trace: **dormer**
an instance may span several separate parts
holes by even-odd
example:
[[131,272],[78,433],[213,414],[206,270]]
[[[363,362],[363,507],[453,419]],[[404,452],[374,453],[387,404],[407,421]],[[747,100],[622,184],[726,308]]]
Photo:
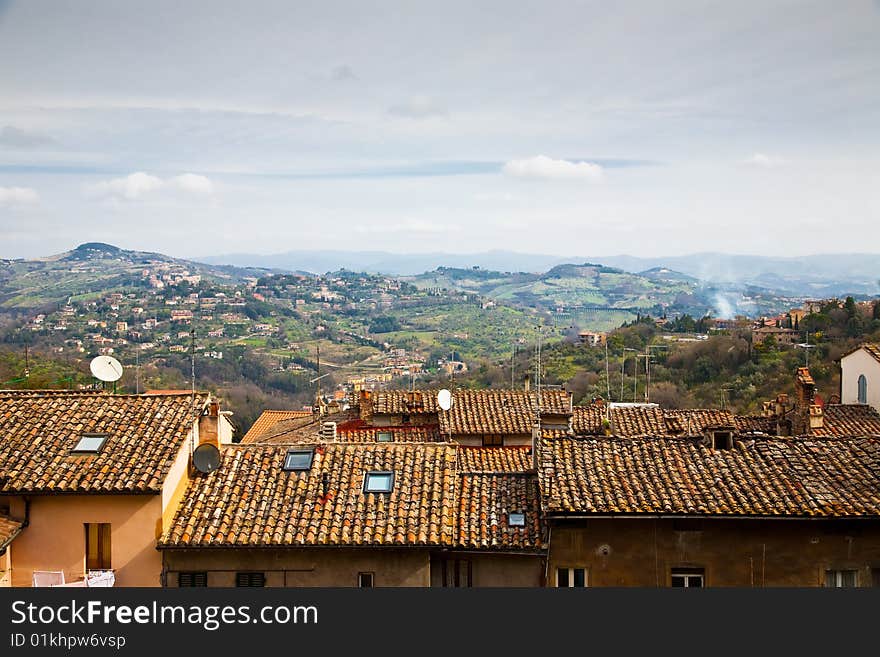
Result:
[[703,444],[715,451],[721,451],[733,449],[736,430],[734,426],[717,426],[715,427],[706,427],[703,436]]

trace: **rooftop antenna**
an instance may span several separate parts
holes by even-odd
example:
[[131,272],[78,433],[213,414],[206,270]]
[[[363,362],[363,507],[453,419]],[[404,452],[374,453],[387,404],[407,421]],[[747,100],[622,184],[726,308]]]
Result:
[[[451,409],[454,403],[454,399],[450,390],[446,389],[441,389],[437,395],[437,405],[442,411],[447,412]],[[449,442],[452,442],[452,433],[451,422],[447,422],[447,426],[449,430]]]
[[[196,333],[193,325],[190,332],[191,343],[190,344],[191,368],[191,417],[195,418],[196,414],[195,374],[195,337]],[[191,436],[190,446],[191,448],[191,456],[194,455],[195,449],[195,439],[196,427],[194,426]]]
[[105,383],[110,382],[114,382],[114,394],[116,391],[116,383],[121,377],[123,372],[123,368],[119,361],[112,357],[105,355],[94,357],[90,363],[90,370],[95,378]]
[[25,344],[25,364],[24,377],[25,379],[29,378],[29,348],[27,344]]
[[139,389],[139,350],[136,346],[135,350],[136,360],[136,394],[140,394]]
[[609,359],[607,339],[605,341],[605,354],[606,376],[606,380],[607,398],[610,405],[611,400],[610,387],[610,374]]
[[516,361],[515,363],[516,355],[516,343],[514,340],[513,345],[511,364],[511,388],[512,390],[516,388],[515,381],[515,369]]
[[538,326],[538,335],[535,348],[536,359],[535,360],[535,420],[532,432],[532,467],[537,470],[539,463],[539,459],[538,450],[540,449],[541,435],[541,380],[542,376],[541,367],[542,328],[540,324]]

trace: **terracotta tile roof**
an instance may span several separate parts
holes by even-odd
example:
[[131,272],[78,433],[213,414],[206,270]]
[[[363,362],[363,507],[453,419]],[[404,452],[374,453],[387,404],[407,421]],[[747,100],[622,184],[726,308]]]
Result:
[[4,515],[0,515],[0,550],[6,547],[18,534],[22,527],[22,523]]
[[531,451],[531,447],[527,446],[492,447],[468,447],[460,446],[457,450],[457,469],[461,473],[527,472],[533,470]]
[[378,433],[389,432],[393,435],[391,442],[444,442],[444,437],[440,435],[439,425],[433,425],[411,426],[413,425],[386,427],[364,426],[347,427],[342,424],[338,429],[338,441],[346,442],[372,443],[377,441]]
[[880,345],[873,343],[863,343],[845,353],[840,357],[841,359],[861,349],[865,349],[869,355],[870,355],[880,363]]
[[[708,427],[734,426],[734,417],[730,412],[713,409],[663,409],[652,406],[612,406],[610,410],[613,433],[618,436],[673,435],[686,433],[690,430],[692,434],[701,432]],[[600,405],[574,406],[573,427],[574,435],[604,435],[602,420],[606,417],[607,407]]]
[[734,419],[737,430],[744,433],[749,432],[760,432],[771,435],[777,434],[777,421],[775,417],[770,417],[758,415],[749,416],[735,415]]
[[[441,432],[446,435],[519,434],[531,434],[535,416],[533,408],[536,396],[532,393],[516,390],[455,390],[453,397],[453,404],[450,411],[441,411],[439,415]],[[571,399],[570,394],[562,390],[542,391],[542,415],[568,416],[572,414]]]
[[[289,446],[258,444],[225,448],[220,467],[210,474],[192,480],[170,528],[160,542],[160,547],[254,547],[347,545],[360,546],[452,546],[455,539],[455,448],[447,444],[414,443],[400,444],[331,444],[317,450],[310,471],[289,473],[281,469]],[[368,471],[393,471],[394,483],[391,494],[363,493],[364,474]],[[323,499],[322,475],[327,475],[329,498]]]
[[370,401],[373,414],[390,414],[394,415],[409,414],[435,414],[440,410],[436,403],[437,391],[425,390],[408,391],[404,390],[389,390],[373,392]]
[[[536,474],[522,473],[485,473],[481,474],[463,474],[459,475],[458,498],[458,514],[456,547],[464,549],[540,551],[546,547],[546,527],[540,512],[540,493]],[[509,515],[512,511],[525,514],[525,526],[509,526]]]
[[615,435],[624,436],[655,435],[665,434],[667,430],[663,412],[659,407],[612,407],[611,412],[612,429]]
[[880,415],[872,406],[859,404],[828,404],[823,407],[823,427],[810,429],[810,435],[819,436],[835,436],[839,437],[852,436],[880,435]]
[[[0,493],[88,492],[93,493],[160,493],[164,479],[195,421],[190,394],[146,396],[72,393],[22,394],[0,392]],[[108,437],[99,453],[94,455],[70,454],[83,433],[107,433]],[[196,394],[196,414],[200,414],[209,400],[207,394]]]
[[598,435],[604,433],[602,421],[606,416],[606,408],[603,406],[592,405],[588,406],[573,406],[572,427],[575,435]]
[[337,413],[325,415],[309,414],[299,417],[294,417],[277,420],[273,425],[258,435],[250,431],[240,442],[240,444],[273,443],[281,443],[285,444],[294,443],[314,443],[325,442],[320,433],[324,422],[336,422],[337,426],[351,420],[353,416],[348,410]]
[[663,409],[663,413],[668,433],[676,434],[681,433],[692,435],[703,432],[706,428],[727,427],[736,427],[732,412],[713,409]]
[[308,411],[284,410],[264,410],[247,432],[242,438],[240,442],[245,443],[253,442],[260,436],[273,428],[281,420],[296,418],[311,417],[312,413]]
[[735,516],[816,516],[839,517],[880,515],[880,441],[874,438],[830,439],[790,438],[758,438],[738,439],[730,450],[713,450],[694,439],[672,438],[602,438],[562,438],[542,443],[540,477],[543,504],[546,513],[643,514],[685,514]]

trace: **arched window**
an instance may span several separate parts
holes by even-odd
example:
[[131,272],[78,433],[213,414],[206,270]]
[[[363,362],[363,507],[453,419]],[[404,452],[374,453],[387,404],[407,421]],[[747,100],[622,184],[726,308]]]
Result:
[[860,375],[858,381],[858,403],[865,404],[867,403],[867,381],[865,375]]

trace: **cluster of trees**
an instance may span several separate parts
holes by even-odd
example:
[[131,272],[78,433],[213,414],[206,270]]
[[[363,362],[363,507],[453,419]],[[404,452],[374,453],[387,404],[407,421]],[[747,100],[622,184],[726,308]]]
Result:
[[369,326],[369,332],[373,334],[394,332],[400,330],[401,326],[399,321],[396,317],[388,315],[381,315],[371,319]]

